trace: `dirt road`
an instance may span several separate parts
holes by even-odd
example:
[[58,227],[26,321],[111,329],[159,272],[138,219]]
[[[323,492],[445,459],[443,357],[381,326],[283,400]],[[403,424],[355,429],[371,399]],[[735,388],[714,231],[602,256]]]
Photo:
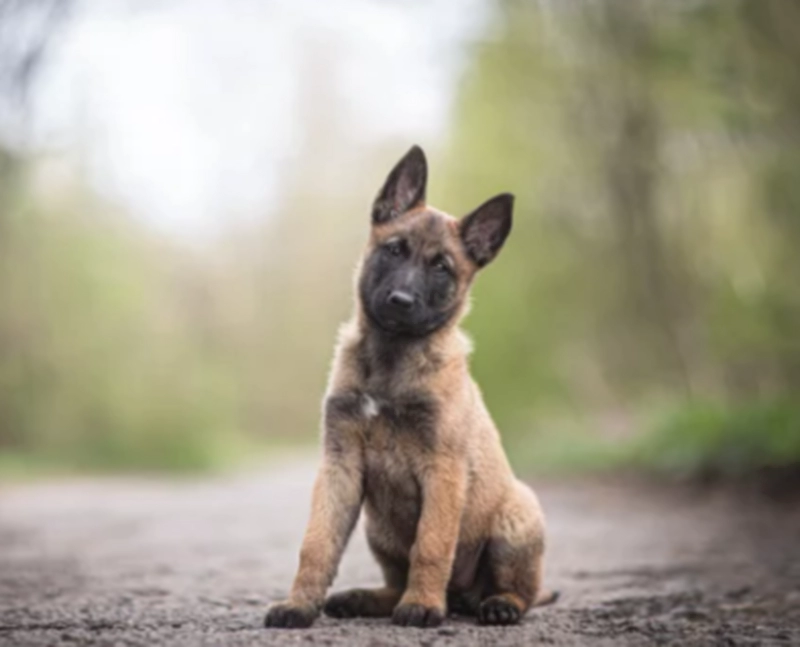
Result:
[[[441,629],[397,629],[385,621],[338,621],[322,618],[310,631],[266,630],[260,626],[267,601],[284,597],[293,575],[299,543],[307,513],[314,461],[297,459],[263,474],[198,481],[90,480],[0,487],[0,644],[5,645],[435,645],[741,645],[800,645],[800,515],[796,506],[772,504],[722,491],[704,492],[624,482],[535,483],[550,521],[548,583],[563,592],[559,604],[531,612],[519,628],[479,628],[467,620],[449,619]],[[347,554],[334,589],[377,582],[378,573],[369,556],[359,528]]]

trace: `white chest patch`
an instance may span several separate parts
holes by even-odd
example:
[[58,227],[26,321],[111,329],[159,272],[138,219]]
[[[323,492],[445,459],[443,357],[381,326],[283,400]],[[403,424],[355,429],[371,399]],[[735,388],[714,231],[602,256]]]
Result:
[[377,403],[371,396],[364,394],[362,401],[362,412],[364,416],[368,419],[378,416],[379,412],[379,408]]

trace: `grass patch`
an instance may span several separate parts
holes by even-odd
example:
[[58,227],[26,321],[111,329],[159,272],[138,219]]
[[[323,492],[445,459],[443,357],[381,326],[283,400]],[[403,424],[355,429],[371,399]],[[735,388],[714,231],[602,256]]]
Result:
[[540,474],[555,475],[605,471],[629,463],[632,449],[629,444],[613,443],[592,434],[584,429],[571,427],[564,429],[542,431],[535,435],[509,440],[506,444],[507,452],[512,465],[522,472],[530,471]]
[[694,402],[671,410],[644,427],[642,433],[624,439],[608,440],[590,432],[591,426],[586,424],[555,428],[525,437],[511,439],[507,444],[510,459],[517,469],[547,474],[562,474],[605,471],[621,469],[686,477],[703,476],[738,477],[754,473],[765,468],[800,466],[800,403],[784,400],[762,403],[747,403],[730,406],[706,402]]
[[126,448],[115,445],[112,451],[106,451],[107,447],[67,447],[60,453],[44,451],[7,451],[0,454],[0,483],[82,475],[134,474],[190,476],[194,475],[223,473],[228,471],[252,468],[294,452],[307,450],[307,445],[286,443],[281,441],[252,441],[239,436],[226,436],[210,442],[179,444],[173,442],[162,445],[148,445],[143,452],[140,447]]
[[717,404],[703,403],[691,404],[671,413],[640,439],[633,448],[631,456],[633,462],[644,469],[693,475],[742,476],[764,468],[800,465],[800,405],[785,401],[767,403],[752,403],[726,407]]

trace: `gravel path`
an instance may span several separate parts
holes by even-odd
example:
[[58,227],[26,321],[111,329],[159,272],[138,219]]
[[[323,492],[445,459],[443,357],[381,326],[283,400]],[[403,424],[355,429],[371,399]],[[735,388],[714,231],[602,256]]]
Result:
[[[429,630],[394,628],[386,621],[338,621],[322,618],[310,631],[265,630],[260,626],[267,601],[284,597],[294,573],[299,545],[307,514],[314,464],[312,459],[293,459],[269,472],[197,481],[110,479],[0,486],[0,645],[356,645],[648,645],[800,645],[800,511],[795,505],[771,503],[725,490],[699,491],[682,488],[663,488],[627,481],[535,482],[549,520],[548,585],[563,592],[558,604],[531,612],[519,628],[480,628],[465,620],[451,619],[441,628]],[[379,581],[359,528],[343,562],[335,589]]]

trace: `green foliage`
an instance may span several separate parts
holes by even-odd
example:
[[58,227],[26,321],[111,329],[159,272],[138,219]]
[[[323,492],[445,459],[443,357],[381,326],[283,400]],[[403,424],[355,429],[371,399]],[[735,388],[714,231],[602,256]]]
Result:
[[[646,469],[732,473],[799,460],[796,399],[800,389],[800,98],[800,5],[782,0],[718,0],[696,3],[606,1],[543,3],[498,0],[494,20],[471,51],[444,150],[432,150],[431,202],[461,216],[500,191],[516,193],[514,229],[501,255],[477,277],[468,328],[477,344],[472,367],[516,465],[575,470],[627,465]],[[336,327],[349,313],[353,266],[368,230],[368,202],[407,141],[343,159],[344,152],[359,149],[332,101],[316,100],[326,110],[304,116],[310,133],[281,176],[282,193],[270,221],[227,228],[215,242],[196,250],[162,239],[127,214],[79,190],[80,178],[64,189],[36,185],[38,160],[22,160],[0,149],[0,453],[0,466],[35,461],[64,468],[205,469],[254,444],[313,440]]]
[[570,419],[562,414],[556,424],[539,424],[528,434],[511,434],[505,441],[506,449],[512,464],[516,469],[524,473],[533,471],[538,475],[558,475],[600,472],[611,470],[640,468],[643,464],[636,460],[640,441],[634,442],[630,439],[610,440],[599,435],[593,428],[591,419],[576,418]]
[[[797,5],[778,2],[633,3],[608,0],[598,3],[548,3],[497,2],[496,23],[474,50],[474,63],[463,84],[447,162],[447,195],[467,208],[495,192],[510,190],[517,194],[514,228],[506,249],[475,285],[475,310],[467,323],[477,342],[473,368],[508,444],[522,463],[563,465],[638,463],[634,428],[621,439],[592,427],[594,415],[649,419],[648,409],[676,411],[700,430],[690,441],[672,424],[646,441],[664,449],[664,461],[684,447],[686,466],[696,459],[698,469],[717,459],[726,465],[740,446],[741,465],[797,459],[792,433],[779,419],[786,407],[752,403],[788,401],[800,391],[800,254],[800,185],[795,142],[800,129],[800,56]],[[585,425],[587,432],[547,430],[543,422],[561,418]],[[695,402],[706,402],[717,418],[709,431]],[[649,454],[643,465],[658,467],[656,455]],[[763,441],[770,449],[752,450]]]
[[535,469],[538,474],[633,470],[672,476],[741,477],[763,468],[800,465],[800,406],[788,400],[726,406],[712,402],[693,402],[672,409],[665,413],[643,417],[637,434],[613,438],[603,437],[594,427],[597,421],[590,418],[570,419],[562,417],[559,424],[539,426],[533,434],[511,436],[507,443],[512,462],[521,469]]
[[154,262],[149,242],[124,221],[76,198],[71,205],[67,200],[57,210],[45,208],[21,198],[3,212],[5,233],[0,268],[0,443],[6,452],[72,468],[102,468],[191,469],[214,466],[223,455],[217,450],[232,421],[232,398],[223,373],[205,356],[194,331],[169,306],[163,267]]
[[800,406],[790,401],[744,404],[728,407],[710,403],[691,404],[669,415],[636,445],[631,453],[632,462],[648,468],[671,473],[703,474],[721,476],[738,476],[763,467],[794,465],[800,463]]

